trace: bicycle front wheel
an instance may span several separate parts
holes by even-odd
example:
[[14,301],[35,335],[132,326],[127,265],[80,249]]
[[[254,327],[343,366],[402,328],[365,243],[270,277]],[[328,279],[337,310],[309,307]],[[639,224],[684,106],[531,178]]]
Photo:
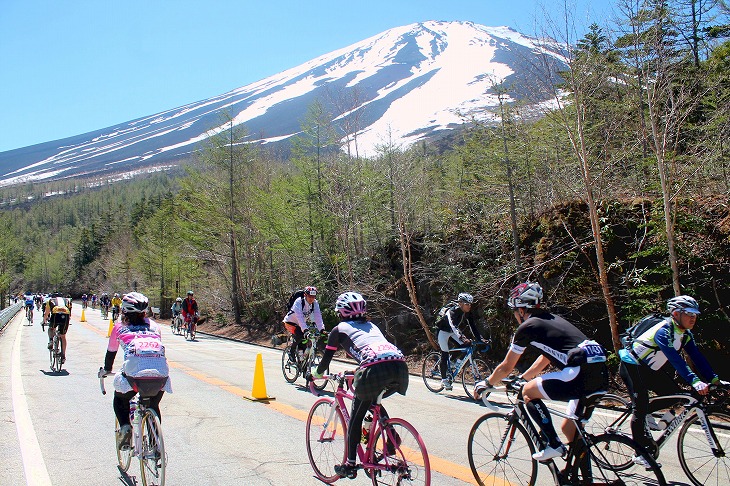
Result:
[[427,486],[431,484],[431,478],[430,463],[426,447],[420,435],[412,425],[404,420],[397,418],[387,419],[383,428],[378,431],[373,446],[373,453],[372,462],[378,465],[368,471],[373,485],[386,485],[390,486],[401,485],[418,485]]
[[474,397],[474,389],[477,382],[484,380],[488,377],[491,371],[486,362],[480,359],[472,358],[472,362],[464,366],[461,375],[462,385],[467,396],[473,399]]
[[282,372],[286,381],[289,383],[294,383],[298,377],[300,372],[299,368],[295,360],[291,359],[290,355],[291,355],[293,343],[289,343],[285,348],[282,354]]
[[608,433],[619,433],[631,436],[630,424],[631,416],[631,404],[629,400],[620,396],[612,394],[605,394],[597,403],[588,422],[585,427],[586,431],[596,436]]
[[532,459],[532,455],[535,451],[535,447],[523,425],[511,414],[499,413],[495,412],[484,415],[477,420],[470,431],[467,450],[470,467],[475,479],[480,486],[499,484],[510,484],[518,478],[522,482],[533,485],[537,477],[537,462]]
[[[311,364],[311,369],[316,370],[319,364],[322,360],[324,356],[323,357],[323,352],[317,350],[314,354]],[[316,390],[321,391],[325,389],[328,383],[328,380],[316,380],[312,382],[313,386]],[[325,374],[329,374],[329,369],[325,370]]]
[[143,486],[164,486],[165,481],[166,458],[162,430],[156,412],[147,408],[142,420],[141,436],[142,448],[140,452],[140,461],[141,477]]
[[309,460],[313,470],[318,479],[328,484],[335,483],[339,478],[333,467],[344,462],[346,458],[346,443],[347,429],[342,411],[335,407],[333,399],[329,398],[321,398],[315,402],[309,413],[306,425],[306,447]]
[[[122,471],[126,472],[128,470],[131,460],[133,452],[132,448],[128,444],[123,446],[123,448],[116,447],[116,451],[118,462],[119,467]],[[118,421],[115,416],[115,438],[119,435],[120,425]]]
[[423,362],[422,369],[422,377],[427,389],[434,393],[438,393],[443,390],[442,377],[440,371],[441,352],[433,351],[426,356]]
[[[641,448],[637,443],[627,436],[616,434],[604,434],[596,437],[590,436],[588,448],[581,444],[576,447],[580,449],[575,451],[575,461],[570,472],[570,484],[614,484],[644,486],[654,485],[665,486],[666,482],[660,468],[652,456]],[[634,455],[642,457],[647,466],[636,465],[632,462],[628,468],[619,468],[610,466],[615,463],[621,464],[625,463],[627,458],[631,460]]]
[[708,412],[706,415],[711,435],[716,443],[716,450],[711,448],[707,437],[702,427],[702,421],[695,413],[685,421],[678,434],[677,446],[680,465],[687,476],[694,485],[730,485],[730,460],[728,453],[730,446],[730,414],[722,412]]

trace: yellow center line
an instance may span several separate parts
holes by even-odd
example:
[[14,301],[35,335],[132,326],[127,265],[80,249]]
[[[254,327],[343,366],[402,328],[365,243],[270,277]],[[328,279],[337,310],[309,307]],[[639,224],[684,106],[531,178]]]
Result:
[[[168,366],[183,372],[194,378],[223,390],[234,395],[244,398],[250,398],[252,395],[250,390],[246,390],[222,380],[205,374],[180,363],[168,360]],[[429,459],[432,471],[436,471],[440,473],[463,481],[469,484],[477,484],[472,475],[471,469],[460,465],[439,457],[429,454]],[[280,402],[266,400],[258,402],[269,408],[288,416],[304,422],[307,420],[309,411],[296,408]],[[84,322],[80,323],[85,327],[100,335],[106,337],[104,332]]]

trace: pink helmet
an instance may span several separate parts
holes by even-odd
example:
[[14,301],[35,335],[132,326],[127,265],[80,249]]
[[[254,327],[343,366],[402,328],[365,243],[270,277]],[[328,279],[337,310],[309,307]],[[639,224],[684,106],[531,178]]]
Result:
[[306,286],[304,290],[304,294],[307,295],[316,296],[318,291],[317,287],[313,286]]
[[351,318],[364,316],[366,313],[366,302],[364,298],[361,294],[350,291],[339,295],[336,301],[335,309],[342,318]]

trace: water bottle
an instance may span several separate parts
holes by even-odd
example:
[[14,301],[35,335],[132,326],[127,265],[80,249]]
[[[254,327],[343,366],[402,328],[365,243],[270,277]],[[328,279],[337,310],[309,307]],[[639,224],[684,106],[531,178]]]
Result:
[[137,425],[139,421],[138,413],[137,415],[136,412],[136,402],[132,401],[134,402],[130,402],[130,420],[133,424]]
[[455,372],[458,371],[463,361],[463,359],[461,358],[459,358],[455,361],[454,366],[454,370]]
[[368,441],[369,432],[373,418],[372,414],[368,412],[368,414],[364,417],[362,427],[362,435],[361,442],[366,445]]
[[659,428],[658,430],[663,430],[667,428],[670,423],[674,420],[675,416],[674,410],[670,408],[666,411],[657,424]]

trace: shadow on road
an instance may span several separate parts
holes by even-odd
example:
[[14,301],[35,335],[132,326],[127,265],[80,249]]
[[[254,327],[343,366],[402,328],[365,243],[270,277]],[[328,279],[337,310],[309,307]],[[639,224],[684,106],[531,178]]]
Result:
[[66,369],[62,369],[60,372],[50,371],[45,370],[41,369],[40,372],[47,376],[67,376],[70,374],[69,373]]

